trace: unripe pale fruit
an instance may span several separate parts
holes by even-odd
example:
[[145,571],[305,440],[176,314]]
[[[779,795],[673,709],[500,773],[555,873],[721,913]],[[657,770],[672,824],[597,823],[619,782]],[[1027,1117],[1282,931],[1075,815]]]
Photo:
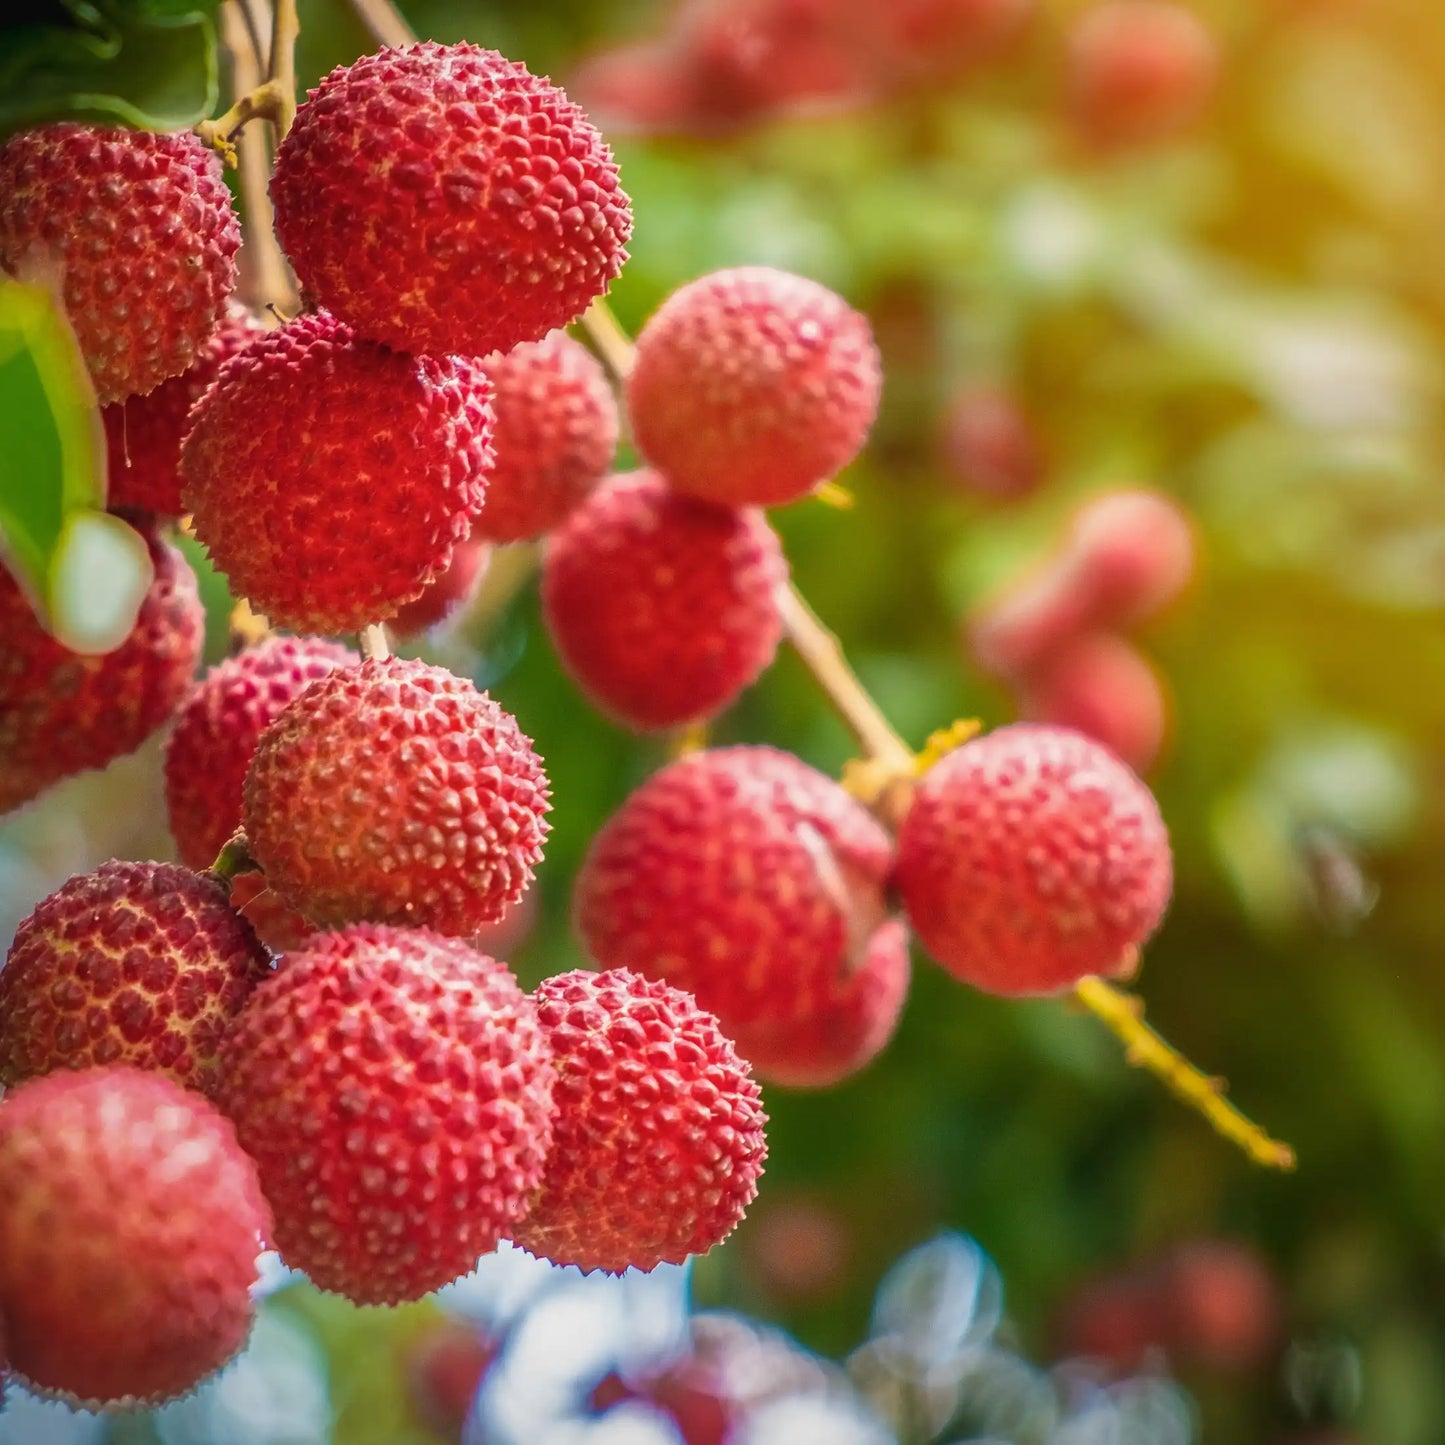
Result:
[[478,356],[535,339],[576,319],[621,271],[633,218],[610,151],[586,116],[561,90],[494,51],[428,42],[378,52],[332,72],[309,96],[278,152],[271,185],[278,235],[307,292],[366,336],[408,352]]
[[636,361],[626,387],[637,449],[676,489],[731,505],[771,505],[793,501],[836,474],[859,454],[876,415],[881,388],[880,360],[866,319],[835,293],[813,281],[771,268],[752,266],[719,271],[690,282],[667,299],[638,335]]
[[413,924],[464,937],[497,918],[522,895],[540,858],[547,829],[548,787],[541,761],[511,715],[469,682],[427,663],[394,658],[332,672],[298,697],[261,736],[244,788],[243,821],[250,848],[278,899],[323,927],[358,921]]
[[10,1086],[51,1070],[117,1064],[162,1071],[184,1085],[208,1093],[213,1090],[219,1041],[257,983],[269,972],[269,958],[249,926],[230,906],[227,890],[217,879],[171,864],[114,861],[72,879],[42,902],[19,927],[0,975],[0,1083]]
[[595,838],[577,882],[574,917],[589,952],[603,967],[624,967],[688,991],[717,1018],[762,1079],[794,1086],[829,1086],[864,1066],[886,1044],[898,1020],[909,978],[907,943],[902,925],[887,918],[884,891],[892,864],[891,840],[870,814],[838,785],[787,753],[764,747],[738,747],[693,753],[663,768],[632,795]]
[[755,1196],[767,1150],[759,1089],[715,1019],[682,991],[619,969],[597,974],[579,970],[544,981],[533,996],[556,1070],[554,1139],[540,1195],[512,1236],[517,1244],[554,1262],[618,1273],[631,1266],[644,1270],[706,1252],[730,1234]]
[[1017,500],[1037,490],[1044,477],[1044,456],[1032,423],[1011,393],[1000,387],[980,384],[963,389],[955,397],[946,416],[941,457],[950,475],[964,489],[999,500]]
[[0,633],[6,644],[0,651],[0,814],[17,807],[65,777],[104,765],[138,748],[177,708],[189,687],[203,644],[204,618],[194,575],[177,549],[153,537],[147,541],[155,574],[130,635],[117,649],[100,656],[75,655],[44,631],[14,579],[0,566]]
[[252,1163],[239,1148],[232,1126],[205,1099],[158,1074],[120,1067],[54,1074],[22,1085],[0,1102],[0,1307],[11,1368],[29,1384],[87,1408],[160,1403],[188,1392],[240,1350],[250,1330],[255,1263],[269,1220]]
[[910,922],[927,951],[949,972],[985,991],[1006,995],[1045,994],[1069,988],[1085,976],[1114,974],[1131,967],[1131,951],[1148,939],[1163,917],[1173,883],[1169,840],[1154,797],[1135,775],[1101,745],[1067,729],[1019,723],[987,734],[950,752],[921,779],[898,834],[897,884]]
[[605,372],[587,349],[560,331],[484,359],[484,365],[495,392],[496,431],[494,440],[496,460],[476,535],[497,543],[532,539],[558,526],[609,471],[617,448],[619,425],[616,403]]
[[327,313],[308,313],[254,342],[228,361],[195,409],[182,452],[183,499],[198,537],[233,587],[276,625],[310,633],[352,631],[393,615],[445,569],[483,503],[492,458],[490,386],[477,363],[460,357],[407,355],[364,340]]
[[727,708],[771,663],[783,630],[776,597],[788,574],[780,542],[760,512],[719,506],[673,492],[658,474],[644,471],[613,478],[598,488],[550,539],[544,559],[541,592],[546,625],[566,669],[598,709],[635,730],[658,730],[709,719]]
[[540,1180],[551,1137],[553,1073],[534,1007],[505,966],[461,942],[421,930],[365,926],[314,936],[256,991],[224,1045],[221,1103],[257,1168],[275,1218],[274,1239],[287,1264],[305,1271],[316,1285],[361,1303],[393,1304],[418,1298],[470,1271],[522,1215]]
[[62,288],[66,309],[102,406],[149,391],[192,366],[223,319],[225,304],[235,286],[240,232],[217,154],[188,132],[168,135],[63,122],[16,134],[0,146],[0,268],[15,274],[52,275]]
[[[485,576],[491,553],[490,544],[476,539],[475,531],[472,537],[458,545],[446,570],[433,579],[419,597],[405,604],[389,622],[390,631],[407,639],[450,620],[466,611],[475,600]],[[492,492],[489,485],[488,506]]]

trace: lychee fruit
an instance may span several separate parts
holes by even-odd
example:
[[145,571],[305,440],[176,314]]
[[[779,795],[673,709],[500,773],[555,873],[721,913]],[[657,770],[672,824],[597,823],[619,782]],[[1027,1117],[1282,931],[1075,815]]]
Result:
[[300,946],[316,929],[299,911],[286,905],[269,887],[263,874],[256,869],[237,874],[231,881],[231,906],[245,918],[263,944],[274,953],[281,954]]
[[182,1084],[208,1093],[213,1089],[219,1040],[258,982],[269,972],[269,957],[246,922],[231,908],[226,887],[215,878],[172,864],[110,861],[91,873],[74,877],[43,901],[19,927],[0,975],[0,1082],[7,1086],[55,1069],[117,1064],[164,1071]]
[[1000,386],[977,384],[958,391],[946,415],[942,449],[943,461],[951,477],[964,489],[1005,502],[1020,499],[1036,491],[1044,478],[1045,466],[1041,444],[1035,429],[1014,395]]
[[892,845],[884,829],[843,788],[791,755],[768,747],[743,746],[692,753],[666,766],[634,792],[594,839],[578,878],[573,908],[588,953],[604,967],[624,967],[686,990],[714,1014],[762,1079],[796,1087],[827,1087],[861,1068],[885,1045],[896,1025],[910,979],[907,943],[902,925],[888,917],[883,893],[892,867]]
[[539,861],[547,828],[548,785],[541,761],[511,715],[471,683],[423,662],[393,658],[336,670],[303,692],[261,736],[244,788],[243,821],[251,852],[280,900],[322,927],[357,921],[414,924],[464,938],[498,917],[523,894]]
[[477,525],[477,535],[495,543],[532,539],[556,527],[608,472],[617,448],[619,425],[616,403],[606,373],[587,349],[561,331],[486,358],[483,364],[495,390],[495,462],[484,507]]
[[194,576],[179,551],[152,536],[147,541],[155,574],[130,635],[114,651],[98,656],[73,654],[44,630],[15,580],[0,566],[0,631],[7,643],[0,651],[0,814],[20,806],[66,776],[96,768],[135,750],[172,715],[189,687],[203,644],[204,616]]
[[157,1073],[117,1066],[52,1074],[19,1086],[0,1103],[0,1308],[11,1367],[27,1384],[87,1408],[157,1404],[188,1392],[243,1348],[254,1316],[250,1292],[268,1216],[252,1163],[239,1148],[232,1125],[205,1099]]
[[191,133],[165,134],[64,122],[18,133],[0,145],[0,269],[19,275],[53,275],[63,292],[66,309],[102,406],[147,392],[191,367],[223,319],[225,304],[235,286],[240,230],[217,155]]
[[1136,775],[1102,745],[1065,728],[1016,723],[970,741],[945,756],[921,778],[899,831],[896,878],[909,920],[927,951],[950,973],[984,991],[1007,995],[1046,994],[1070,988],[1085,976],[1116,974],[1132,965],[1131,953],[1153,933],[1166,911],[1172,884],[1172,861],[1167,834],[1154,797]]
[[253,342],[222,366],[219,376],[194,409],[181,456],[184,506],[193,514],[194,532],[233,587],[276,625],[304,632],[354,631],[393,615],[447,566],[483,503],[492,458],[490,386],[477,363],[460,357],[407,355],[362,339],[329,314],[308,313]]
[[618,969],[596,974],[578,970],[547,980],[534,993],[543,1034],[550,1045],[556,1074],[554,1139],[539,1197],[512,1236],[517,1244],[554,1262],[618,1273],[630,1266],[644,1270],[708,1251],[730,1234],[755,1196],[767,1149],[759,1088],[714,1018],[679,989]]
[[310,94],[278,152],[271,185],[278,235],[306,291],[363,335],[407,352],[477,356],[537,339],[577,318],[622,270],[633,218],[610,151],[584,113],[559,89],[497,53],[468,44],[423,43],[380,51],[332,72]]
[[655,473],[644,471],[615,477],[596,490],[548,540],[540,589],[546,625],[566,670],[600,710],[627,726],[647,732],[712,718],[725,709],[770,665],[783,631],[777,596],[788,575],[780,541],[757,509],[732,509],[677,494]]
[[551,1136],[553,1074],[535,1009],[506,967],[463,942],[420,930],[363,925],[317,935],[283,960],[276,974],[257,989],[224,1044],[220,1101],[253,1159],[275,1217],[274,1242],[288,1265],[305,1271],[316,1285],[360,1303],[393,1304],[418,1298],[469,1271],[514,1226],[539,1184]]
[[416,599],[403,605],[389,623],[390,630],[399,637],[410,638],[449,621],[465,612],[475,600],[485,576],[491,553],[491,545],[478,539],[475,529],[470,539],[458,544],[446,569],[436,577]]
[[500,1342],[481,1331],[477,1326],[461,1319],[451,1318],[435,1322],[410,1345],[405,1358],[408,1393],[414,1412],[439,1439],[461,1445],[468,1416],[484,1377],[499,1353]]
[[665,301],[638,335],[635,365],[627,382],[627,397],[637,449],[678,490],[729,505],[775,505],[795,500],[832,477],[857,456],[875,419],[881,388],[880,361],[867,320],[838,295],[814,281],[771,268],[754,266],[718,271],[686,284]]

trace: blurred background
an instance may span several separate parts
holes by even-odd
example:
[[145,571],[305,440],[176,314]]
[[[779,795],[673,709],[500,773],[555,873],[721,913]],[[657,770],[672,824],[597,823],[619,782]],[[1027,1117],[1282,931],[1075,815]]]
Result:
[[[1439,401],[1445,350],[1445,14],[1418,0],[885,0],[418,0],[401,8],[420,35],[492,46],[567,85],[613,139],[637,214],[632,258],[612,298],[630,331],[679,283],[722,265],[772,263],[833,285],[871,318],[885,361],[884,409],[866,456],[843,477],[852,510],[809,501],[775,515],[799,582],[910,743],[957,718],[1047,717],[1087,727],[1131,757],[1157,791],[1176,847],[1177,898],[1138,980],[1153,1023],[1300,1156],[1295,1175],[1261,1172],[1127,1064],[1096,1022],[1055,1001],[1007,1003],[966,990],[921,958],[898,1037],[855,1081],[817,1095],[768,1089],[771,1155],[758,1201],[732,1240],[688,1270],[588,1281],[505,1251],[436,1304],[360,1311],[277,1273],[251,1351],[194,1401],[109,1423],[20,1399],[0,1420],[0,1442],[423,1445],[423,1441],[994,1442],[1016,1445],[1438,1445],[1445,1437],[1445,986],[1439,868],[1445,849],[1445,449]],[[510,956],[527,985],[581,961],[568,921],[571,878],[594,831],[667,752],[616,730],[580,704],[539,625],[528,554],[499,554],[471,611],[411,647],[488,685],[536,740],[554,781],[554,834]],[[99,774],[70,781],[0,825],[0,941],[62,879],[112,856],[170,858],[155,745]],[[1176,547],[1155,601],[1126,615],[1076,620],[1032,652],[1027,627],[1114,491],[1144,494]],[[796,659],[786,654],[713,733],[717,741],[772,741],[835,773],[850,745]],[[302,0],[301,82],[376,47],[345,0]],[[226,647],[225,584],[204,572],[214,660]]]

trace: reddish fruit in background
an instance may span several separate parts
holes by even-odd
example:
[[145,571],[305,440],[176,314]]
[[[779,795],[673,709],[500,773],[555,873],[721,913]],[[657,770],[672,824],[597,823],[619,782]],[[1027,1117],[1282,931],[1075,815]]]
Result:
[[986,734],[950,752],[922,778],[898,834],[897,881],[909,919],[926,949],[947,971],[985,991],[1008,995],[1051,993],[1068,988],[1087,975],[1116,973],[1131,965],[1130,953],[1153,933],[1164,915],[1172,885],[1172,862],[1167,834],[1154,797],[1136,775],[1101,745],[1067,729],[1020,723]]
[[535,880],[515,904],[509,906],[501,918],[493,922],[480,926],[469,939],[475,947],[500,959],[510,959],[513,953],[523,947],[534,930],[540,913],[540,889]]
[[171,716],[188,688],[203,646],[204,618],[194,575],[178,551],[153,536],[147,540],[155,574],[130,635],[117,649],[98,657],[73,654],[44,631],[13,577],[0,566],[0,634],[6,641],[0,652],[0,815],[20,806],[65,777],[104,765],[135,750]]
[[49,277],[62,287],[66,310],[102,406],[144,393],[191,367],[222,320],[227,299],[235,287],[240,231],[217,154],[191,133],[164,134],[63,122],[17,133],[0,145],[0,269],[25,277]]
[[473,1325],[460,1320],[450,1319],[438,1322],[413,1342],[407,1352],[406,1365],[409,1398],[416,1413],[430,1430],[445,1440],[461,1445],[465,1423],[481,1383],[498,1352],[498,1344]]
[[1161,1265],[1161,1290],[1167,1302],[1171,1345],[1182,1358],[1222,1372],[1254,1369],[1266,1361],[1279,1338],[1281,1319],[1280,1291],[1263,1256],[1247,1246],[1227,1240],[1199,1240],[1180,1246]]
[[765,1195],[739,1232],[738,1243],[751,1276],[769,1297],[788,1305],[815,1303],[835,1294],[846,1280],[854,1250],[854,1233],[838,1208],[823,1195],[796,1191],[780,1194],[775,1190]]
[[109,1404],[154,1404],[187,1393],[241,1349],[250,1330],[255,1262],[269,1219],[253,1165],[238,1146],[232,1126],[206,1100],[161,1075],[120,1067],[55,1074],[21,1085],[0,1104],[0,1307],[11,1368],[28,1383],[92,1409]]
[[610,151],[587,117],[561,90],[497,53],[471,45],[423,43],[380,51],[332,72],[310,94],[278,152],[271,187],[278,235],[306,291],[363,335],[403,351],[478,356],[538,338],[576,319],[622,270],[633,217]]
[[10,1086],[50,1070],[116,1064],[160,1070],[189,1087],[212,1092],[220,1038],[269,967],[269,958],[247,923],[231,908],[226,888],[216,879],[172,864],[111,861],[91,873],[75,877],[44,900],[19,927],[0,975],[0,1083]]
[[771,663],[783,630],[776,592],[787,580],[787,566],[779,540],[760,512],[722,507],[674,493],[659,475],[646,471],[615,477],[596,490],[550,539],[544,559],[541,588],[545,622],[566,670],[600,711],[637,730],[658,730],[709,719],[727,708]]
[[956,395],[948,411],[942,441],[943,462],[954,480],[965,488],[1003,501],[1021,498],[1035,491],[1044,479],[1044,456],[1032,423],[1010,391],[994,386],[980,385],[965,388]]
[[422,930],[364,926],[314,936],[255,992],[224,1045],[220,1101],[256,1165],[275,1218],[274,1242],[289,1265],[305,1271],[316,1285],[362,1303],[396,1303],[417,1298],[468,1272],[522,1214],[539,1183],[551,1136],[553,1074],[535,1010],[505,966],[461,942]]
[[771,268],[754,266],[718,271],[684,285],[664,302],[637,337],[636,363],[626,386],[637,449],[675,488],[729,505],[773,505],[795,500],[834,475],[858,455],[876,416],[881,388],[880,360],[866,319],[838,295],[814,281]]
[[258,871],[248,871],[235,876],[231,886],[231,905],[249,922],[264,945],[274,953],[285,953],[299,946],[316,930],[297,910],[287,907],[268,886],[264,876]]
[[1079,1291],[1067,1307],[1059,1333],[1062,1354],[1085,1357],[1122,1376],[1138,1372],[1165,1349],[1169,1338],[1168,1310],[1155,1276],[1147,1272],[1132,1272],[1091,1282]]
[[838,785],[788,754],[763,746],[694,752],[659,771],[631,796],[595,838],[577,881],[574,916],[589,953],[604,967],[623,967],[689,991],[717,1018],[762,1079],[799,1087],[827,1087],[861,1068],[886,1044],[898,1020],[910,974],[903,926],[888,918],[884,894],[892,863],[891,840],[870,814]]
[[491,547],[474,536],[458,544],[446,569],[429,584],[419,597],[401,607],[389,624],[391,631],[399,637],[411,638],[462,615],[475,600],[485,577],[491,554]]
[[731,1233],[754,1196],[767,1152],[759,1087],[714,1018],[680,990],[617,969],[598,974],[578,970],[545,981],[533,995],[556,1070],[554,1140],[540,1195],[512,1236],[517,1244],[554,1262],[613,1272],[683,1262],[690,1254],[705,1253]]
[[1020,36],[1037,9],[1036,0],[897,0],[887,5],[875,5],[872,0],[855,0],[860,39],[870,45],[871,64],[878,70],[880,79],[891,88],[931,78],[948,78],[971,65],[998,55]]
[[355,630],[391,616],[446,568],[482,505],[493,458],[491,388],[477,363],[458,357],[409,356],[361,339],[330,315],[310,312],[254,342],[227,362],[194,411],[182,452],[183,499],[198,537],[233,587],[276,625],[314,633]]
[[415,924],[462,937],[497,919],[522,896],[543,853],[549,792],[541,761],[511,715],[469,682],[423,662],[393,658],[333,672],[300,695],[261,736],[245,783],[243,821],[250,848],[278,899],[320,926],[362,921]]

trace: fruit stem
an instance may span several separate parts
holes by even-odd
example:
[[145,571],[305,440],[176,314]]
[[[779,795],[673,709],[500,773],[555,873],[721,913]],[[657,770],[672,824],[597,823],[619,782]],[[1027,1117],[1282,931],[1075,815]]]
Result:
[[228,885],[240,873],[259,871],[259,866],[250,853],[245,833],[238,830],[224,845],[215,861],[207,871],[215,875]]
[[385,627],[382,623],[374,623],[367,626],[359,636],[359,644],[364,657],[374,661],[386,661],[391,655],[390,648]]
[[233,604],[229,619],[229,628],[232,651],[239,651],[249,646],[253,646],[265,640],[273,634],[268,619],[263,615],[253,610],[246,598],[238,598]]
[[375,41],[381,46],[402,46],[416,41],[417,37],[405,19],[389,0],[350,0],[351,7],[364,27]]
[[1145,1022],[1143,1001],[1095,976],[1081,981],[1075,988],[1075,998],[1124,1044],[1126,1060],[1160,1079],[1177,1098],[1203,1116],[1220,1135],[1240,1147],[1251,1161],[1261,1166],[1288,1172],[1294,1170],[1297,1159],[1291,1146],[1275,1140],[1232,1105],[1226,1097],[1224,1080],[1203,1074]]
[[579,320],[579,324],[616,388],[621,389],[631,371],[635,357],[635,347],[603,297],[597,297]]
[[231,166],[238,164],[236,138],[251,120],[264,117],[274,124],[278,144],[288,131],[296,113],[294,51],[300,29],[295,0],[274,0],[268,73],[265,81],[240,94],[228,110],[219,118],[199,122],[194,131],[202,141],[216,149]]

